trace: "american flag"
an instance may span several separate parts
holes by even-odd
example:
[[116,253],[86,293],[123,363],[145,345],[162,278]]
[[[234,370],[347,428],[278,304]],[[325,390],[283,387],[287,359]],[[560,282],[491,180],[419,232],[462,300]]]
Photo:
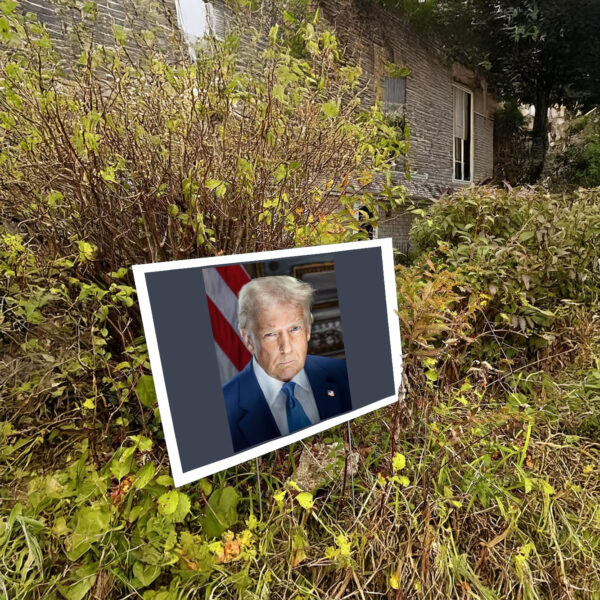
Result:
[[239,265],[204,268],[203,273],[209,311],[221,381],[225,383],[245,367],[252,357],[244,345],[239,333],[237,312],[239,290],[251,279],[243,267]]

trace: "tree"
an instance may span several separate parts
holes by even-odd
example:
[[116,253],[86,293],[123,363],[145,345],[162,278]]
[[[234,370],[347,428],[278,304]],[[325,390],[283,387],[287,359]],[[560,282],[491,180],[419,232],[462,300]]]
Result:
[[563,104],[571,108],[585,108],[600,101],[600,2],[596,0],[575,0],[568,2],[557,0],[408,0],[384,0],[385,5],[401,8],[425,31],[439,37],[450,55],[472,67],[486,71],[500,97],[534,105],[536,109],[532,133],[531,167],[529,177],[531,181],[538,179],[543,169],[547,147],[547,109],[554,104]]

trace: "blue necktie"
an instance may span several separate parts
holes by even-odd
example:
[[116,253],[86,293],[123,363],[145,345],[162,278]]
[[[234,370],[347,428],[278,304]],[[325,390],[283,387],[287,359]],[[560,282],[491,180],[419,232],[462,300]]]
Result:
[[294,396],[294,389],[296,384],[293,382],[287,382],[282,386],[282,390],[286,395],[286,411],[289,434],[308,426],[312,424],[311,423],[298,400]]

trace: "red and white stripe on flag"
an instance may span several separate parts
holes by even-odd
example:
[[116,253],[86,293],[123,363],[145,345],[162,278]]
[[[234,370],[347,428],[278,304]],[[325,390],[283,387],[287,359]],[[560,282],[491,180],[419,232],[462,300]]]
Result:
[[221,381],[224,383],[244,368],[252,356],[244,345],[239,333],[237,312],[238,308],[238,294],[243,285],[251,280],[248,274],[241,265],[228,265],[227,266],[204,268],[203,274],[210,318],[214,338]]

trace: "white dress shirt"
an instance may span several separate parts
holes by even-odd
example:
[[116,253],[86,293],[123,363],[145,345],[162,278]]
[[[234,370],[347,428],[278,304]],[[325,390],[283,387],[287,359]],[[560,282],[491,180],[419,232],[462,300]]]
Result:
[[[282,435],[287,435],[289,432],[287,420],[286,405],[286,394],[282,390],[284,382],[272,377],[265,372],[263,368],[259,365],[257,360],[253,356],[253,370],[257,380],[271,411],[277,425]],[[294,391],[294,397],[299,401],[311,424],[317,423],[320,419],[317,405],[307,376],[303,368],[295,377],[290,380],[296,384]]]

